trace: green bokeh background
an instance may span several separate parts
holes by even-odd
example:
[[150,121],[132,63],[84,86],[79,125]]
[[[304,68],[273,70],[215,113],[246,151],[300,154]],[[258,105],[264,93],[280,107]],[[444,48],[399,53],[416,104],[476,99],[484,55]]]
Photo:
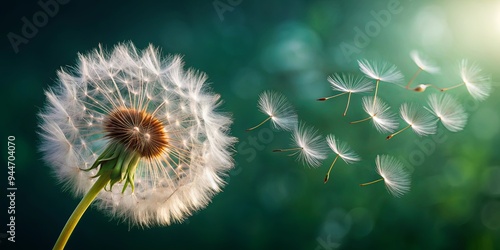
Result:
[[[61,7],[28,43],[19,46],[19,52],[15,53],[7,37],[8,32],[21,33],[22,17],[32,18],[41,8],[36,1],[18,1],[2,5],[1,91],[2,135],[1,207],[0,249],[50,249],[67,219],[79,200],[63,190],[38,152],[37,114],[44,104],[44,89],[53,86],[59,67],[75,65],[77,52],[85,53],[100,44],[108,48],[119,42],[132,41],[141,49],[151,43],[161,48],[164,54],[183,54],[187,66],[207,72],[212,87],[224,100],[223,110],[233,114],[232,134],[239,139],[235,156],[236,166],[225,180],[229,183],[206,209],[197,212],[182,224],[147,229],[133,228],[90,208],[80,222],[67,245],[68,249],[382,249],[500,249],[500,118],[499,113],[500,95],[496,89],[500,62],[500,3],[496,1],[369,0],[361,1],[217,1],[234,5],[220,17],[212,1],[142,1],[106,2],[73,0]],[[398,66],[408,80],[417,68],[408,56],[411,49],[419,49],[440,64],[443,70],[439,75],[421,74],[417,81],[448,87],[459,82],[458,60],[467,58],[478,63],[494,79],[492,96],[484,102],[474,102],[464,88],[449,91],[464,104],[470,116],[465,130],[458,133],[447,132],[441,125],[437,136],[421,137],[407,131],[388,142],[369,123],[349,125],[349,121],[364,117],[359,96],[354,95],[348,117],[341,116],[346,98],[319,103],[316,98],[334,94],[325,78],[335,72],[359,72],[355,59],[364,58],[390,61]],[[317,169],[308,169],[286,155],[271,153],[272,149],[290,145],[290,133],[271,130],[269,124],[251,133],[243,131],[266,117],[256,109],[258,94],[270,89],[282,92],[296,108],[300,119],[318,128],[323,135],[332,133],[348,143],[364,160],[353,166],[338,162],[327,185],[322,181],[333,154]],[[412,172],[412,191],[401,198],[390,197],[382,184],[359,188],[359,183],[375,179],[374,159],[377,154],[390,154],[405,162]],[[16,136],[16,244],[5,240],[8,207],[5,195],[7,183],[6,147],[8,135]],[[372,36],[350,56],[341,50],[344,44],[354,45],[357,28],[363,30],[377,21],[372,13],[387,10],[390,2],[399,3],[400,12],[391,15],[387,22],[371,28]],[[434,88],[419,94],[383,83],[378,93],[395,109],[403,102],[410,101],[423,104]]]

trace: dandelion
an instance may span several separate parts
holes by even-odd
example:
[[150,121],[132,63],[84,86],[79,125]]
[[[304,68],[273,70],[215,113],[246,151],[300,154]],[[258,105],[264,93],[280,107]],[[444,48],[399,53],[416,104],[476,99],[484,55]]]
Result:
[[460,87],[464,84],[468,91],[473,98],[481,101],[486,99],[489,95],[491,91],[491,77],[483,73],[481,68],[475,63],[470,63],[465,59],[460,62],[460,72],[462,83],[449,87],[440,89],[441,91],[445,91]]
[[358,60],[358,64],[362,72],[369,78],[376,80],[375,88],[375,92],[373,100],[373,105],[377,104],[376,103],[379,83],[382,81],[383,82],[398,84],[403,80],[403,76],[401,72],[397,68],[395,65],[390,64],[386,62],[373,62],[375,61],[370,62],[365,59],[361,59],[363,60]]
[[419,109],[414,105],[405,103],[400,106],[400,114],[402,118],[408,125],[402,129],[386,137],[387,141],[388,140],[411,127],[416,134],[423,136],[433,134],[435,134],[436,130],[436,122],[437,122],[431,114],[425,111],[425,109]]
[[363,108],[365,111],[369,116],[369,117],[356,121],[350,122],[350,124],[354,124],[370,120],[371,119],[375,127],[379,132],[384,133],[392,133],[398,127],[398,123],[396,119],[396,114],[389,112],[390,106],[380,99],[379,102],[374,105],[373,102],[374,100],[368,97],[362,97]]
[[266,119],[257,125],[253,127],[246,130],[246,131],[250,131],[255,129],[259,127],[269,120],[271,120],[275,128],[280,129],[291,131],[296,127],[297,123],[297,115],[294,110],[292,106],[282,94],[272,91],[266,91],[259,95],[258,107],[260,111],[268,115]]
[[336,155],[324,179],[324,183],[326,183],[329,179],[330,173],[334,165],[339,157],[347,164],[353,163],[361,160],[359,156],[355,153],[351,151],[350,147],[344,142],[342,142],[338,140],[332,135],[328,135],[326,139],[327,143],[330,148]]
[[309,127],[302,123],[293,131],[292,138],[293,144],[292,148],[280,149],[276,149],[272,152],[291,152],[290,156],[296,156],[298,161],[301,161],[302,163],[311,167],[318,167],[321,163],[322,160],[326,159],[326,151],[323,138],[319,135],[318,130],[312,127]]
[[[408,90],[412,83],[421,72],[424,71],[431,73],[436,73],[440,71],[439,67],[435,66],[435,63],[427,58],[417,51],[415,50],[414,50],[410,52],[410,56],[416,65],[417,65],[418,69],[414,74],[407,84],[406,87]],[[424,86],[426,87],[422,88],[417,88],[413,91],[419,92],[423,92],[428,85],[422,85]],[[421,84],[419,87],[423,87],[422,86]]]
[[352,93],[357,93],[368,92],[372,90],[374,85],[364,77],[351,75],[341,74],[335,74],[327,79],[331,84],[334,91],[344,92],[342,93],[328,97],[319,98],[318,101],[323,101],[343,95],[348,94],[348,98],[345,110],[343,114],[345,116],[348,110],[351,98]]
[[410,174],[405,168],[403,164],[399,161],[393,157],[386,155],[377,155],[376,162],[377,172],[382,178],[366,183],[360,184],[360,186],[365,186],[373,184],[379,182],[384,181],[386,187],[389,193],[396,197],[400,197],[404,194],[410,191],[410,182],[411,184]]
[[152,46],[142,51],[137,50],[132,43],[118,44],[109,54],[100,47],[86,55],[79,55],[78,66],[70,73],[65,70],[58,71],[58,86],[46,91],[48,103],[44,111],[40,114],[42,143],[41,150],[47,163],[52,166],[59,180],[76,195],[83,198],[69,219],[53,249],[63,249],[77,223],[90,204],[95,200],[98,208],[121,220],[140,226],[165,225],[181,221],[194,212],[206,206],[214,195],[219,192],[224,183],[222,177],[233,165],[230,150],[236,139],[227,135],[231,119],[227,116],[214,111],[219,104],[219,96],[209,92],[205,85],[206,75],[193,70],[184,71],[180,56],[161,58],[158,50]]
[[452,132],[457,132],[463,130],[466,124],[468,116],[463,106],[450,95],[445,94],[439,95],[433,94],[429,96],[428,103],[429,107],[425,108],[438,118],[436,121],[441,121],[445,128]]

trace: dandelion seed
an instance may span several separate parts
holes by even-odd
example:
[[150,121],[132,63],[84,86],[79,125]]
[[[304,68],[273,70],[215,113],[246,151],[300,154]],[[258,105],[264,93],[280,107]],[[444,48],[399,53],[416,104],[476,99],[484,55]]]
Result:
[[474,63],[470,63],[465,59],[460,62],[460,72],[462,83],[449,87],[440,89],[441,91],[445,91],[460,87],[464,84],[468,91],[473,98],[480,101],[485,100],[489,95],[491,91],[491,76],[484,74],[481,69],[478,65]]
[[392,133],[398,127],[398,123],[395,114],[390,112],[390,106],[380,99],[379,102],[374,105],[372,99],[368,97],[362,97],[363,108],[370,117],[356,121],[350,122],[350,124],[354,124],[370,120],[371,119],[375,127],[379,132],[384,133]]
[[292,106],[282,94],[272,91],[265,91],[259,96],[258,107],[260,111],[268,115],[266,119],[257,125],[251,128],[247,129],[247,131],[253,130],[259,127],[269,120],[271,120],[274,127],[280,129],[291,131],[296,127],[297,123],[297,115],[294,110]]
[[399,71],[395,65],[390,64],[386,62],[377,62],[373,61],[371,62],[365,59],[361,59],[363,60],[358,60],[358,64],[362,72],[368,77],[376,81],[375,88],[375,92],[373,100],[373,105],[375,105],[377,100],[378,88],[380,81],[385,82],[397,84],[399,87],[399,83],[403,81],[403,74]]
[[345,110],[343,114],[345,116],[348,110],[351,98],[352,93],[357,93],[368,92],[373,89],[373,85],[369,80],[364,77],[351,75],[341,74],[335,74],[327,79],[331,83],[333,91],[339,91],[343,93],[328,97],[319,98],[318,101],[323,101],[343,95],[348,94],[348,98]]
[[431,84],[419,84],[418,86],[412,89],[413,91],[418,92],[423,92],[429,87],[435,88],[436,89],[440,90],[442,89],[438,88]]
[[462,105],[451,96],[446,94],[439,95],[433,94],[429,96],[428,103],[429,107],[424,107],[429,111],[441,121],[445,128],[452,132],[457,132],[463,130],[467,122],[468,115]]
[[[430,60],[417,51],[415,50],[410,52],[410,56],[414,62],[418,67],[418,69],[409,81],[406,86],[407,90],[408,89],[412,83],[421,72],[424,71],[431,73],[435,73],[439,72],[440,68],[436,66],[434,62]],[[422,92],[426,89],[424,88],[420,88],[421,91],[414,90],[417,92]]]
[[385,62],[379,62],[373,61],[371,62],[365,59],[361,59],[363,60],[358,60],[358,64],[362,72],[368,77],[372,79],[384,82],[392,83],[396,84],[400,83],[403,79],[402,73],[398,70],[396,66]]
[[436,122],[437,122],[431,114],[425,111],[425,109],[421,109],[411,104],[405,103],[400,106],[400,114],[402,118],[408,125],[402,129],[386,137],[387,141],[388,140],[411,127],[416,134],[423,136],[433,134],[435,134],[436,130]]
[[88,206],[95,200],[98,208],[121,220],[140,226],[165,225],[181,221],[194,212],[206,206],[214,195],[219,192],[224,183],[221,177],[234,166],[230,150],[236,139],[227,135],[231,119],[214,111],[219,104],[218,95],[211,94],[205,86],[206,76],[192,70],[184,71],[180,56],[161,58],[157,49],[151,46],[141,52],[131,43],[117,45],[109,54],[100,48],[86,55],[79,55],[79,63],[74,75],[63,71],[58,72],[58,85],[45,93],[49,102],[41,115],[41,150],[47,163],[52,166],[60,181],[76,195],[84,197],[68,221],[53,249],[62,249]]
[[300,161],[305,165],[312,167],[318,167],[321,163],[322,160],[326,159],[326,150],[323,139],[321,135],[319,135],[318,130],[312,127],[309,127],[302,123],[293,131],[292,138],[293,144],[292,148],[280,149],[276,149],[272,152],[290,152],[289,156],[296,156],[298,161]]
[[431,73],[436,73],[440,71],[440,68],[437,66],[435,64],[432,60],[428,59],[427,57],[415,50],[414,50],[410,52],[410,56],[414,62],[418,67],[421,71],[425,71]]
[[332,135],[328,135],[326,139],[327,143],[330,148],[336,155],[336,156],[329,169],[325,177],[324,182],[325,184],[329,179],[330,173],[334,165],[339,157],[347,164],[353,163],[361,160],[359,156],[355,153],[351,151],[350,147],[344,142],[342,142],[338,140]]
[[387,189],[390,194],[396,197],[400,197],[409,191],[410,191],[410,183],[411,185],[410,173],[407,171],[402,163],[393,157],[386,155],[377,155],[376,162],[377,172],[382,178],[366,183],[360,184],[360,186],[365,186],[373,184],[379,182],[384,181],[385,185]]

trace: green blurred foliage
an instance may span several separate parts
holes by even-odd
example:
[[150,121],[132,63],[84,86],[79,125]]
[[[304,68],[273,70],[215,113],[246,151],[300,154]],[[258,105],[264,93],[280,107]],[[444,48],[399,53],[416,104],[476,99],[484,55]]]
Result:
[[[140,48],[150,43],[162,48],[164,54],[183,54],[187,66],[207,72],[212,87],[225,100],[222,110],[233,113],[232,134],[239,138],[235,155],[236,166],[226,179],[228,184],[206,209],[197,212],[184,223],[162,228],[132,228],[94,209],[88,209],[68,243],[68,249],[332,249],[500,249],[500,172],[499,95],[495,85],[492,95],[485,102],[475,103],[464,88],[449,91],[465,105],[470,117],[464,132],[452,133],[439,126],[439,136],[420,137],[408,131],[388,141],[367,122],[350,126],[347,122],[365,117],[360,104],[361,95],[354,95],[348,116],[342,116],[346,99],[342,97],[321,103],[314,99],[333,94],[326,79],[333,72],[359,72],[355,59],[363,58],[385,60],[396,64],[408,80],[416,69],[408,54],[413,49],[418,49],[437,61],[443,70],[439,75],[420,74],[418,82],[450,87],[459,81],[458,60],[464,58],[478,62],[495,80],[499,78],[500,49],[500,3],[493,1],[413,1],[409,0],[351,1],[243,1],[222,14],[222,21],[212,1],[144,1],[106,2],[73,0],[61,7],[27,44],[20,45],[18,54],[14,52],[7,38],[8,32],[21,33],[23,15],[30,18],[42,8],[34,1],[4,3],[2,13],[3,48],[0,53],[1,87],[3,121],[0,125],[5,145],[7,135],[16,135],[17,225],[15,245],[1,239],[0,247],[16,247],[20,249],[50,249],[64,224],[79,200],[63,190],[38,152],[37,114],[44,105],[44,90],[54,85],[58,68],[75,65],[77,52],[85,53],[100,44],[108,48],[119,42],[132,41]],[[300,119],[318,128],[324,136],[331,132],[348,143],[364,160],[352,166],[339,162],[333,170],[330,181],[325,185],[322,180],[333,157],[332,154],[319,169],[310,169],[283,154],[271,153],[272,149],[287,146],[291,143],[289,133],[272,130],[268,125],[249,133],[243,130],[266,118],[256,108],[258,94],[269,88],[282,92],[296,108]],[[391,154],[404,161],[412,171],[412,191],[400,199],[389,196],[382,184],[360,188],[358,184],[376,178],[374,159],[377,154]],[[429,89],[423,93],[414,93],[382,82],[379,95],[396,109],[403,102],[410,101],[424,104],[428,94],[437,90]],[[371,35],[350,56],[341,48],[347,44],[354,45],[358,32],[373,24]],[[388,10],[389,4],[397,4],[399,12],[380,22],[373,14]],[[7,202],[3,197],[0,209],[2,222],[5,226]],[[6,170],[0,172],[2,187],[6,186]],[[2,161],[6,163],[6,154],[2,152]],[[218,1],[227,4],[239,1]]]

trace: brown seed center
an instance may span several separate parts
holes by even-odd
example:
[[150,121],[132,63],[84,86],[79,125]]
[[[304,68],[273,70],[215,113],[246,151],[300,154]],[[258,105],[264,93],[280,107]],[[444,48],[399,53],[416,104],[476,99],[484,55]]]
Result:
[[143,157],[152,158],[161,154],[165,150],[168,145],[168,138],[163,125],[161,121],[146,112],[133,109],[127,109],[123,108],[114,111],[110,113],[104,122],[104,129],[107,137],[116,142],[123,144],[128,149],[138,153]]

